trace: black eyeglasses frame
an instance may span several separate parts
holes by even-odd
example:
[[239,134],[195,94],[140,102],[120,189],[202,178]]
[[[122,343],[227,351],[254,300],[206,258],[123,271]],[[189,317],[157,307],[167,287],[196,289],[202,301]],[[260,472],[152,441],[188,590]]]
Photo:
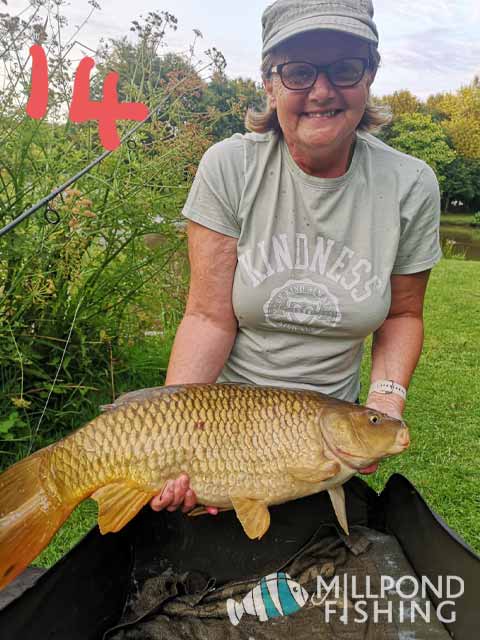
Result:
[[[350,88],[355,86],[360,83],[370,65],[369,59],[358,57],[350,57],[337,60],[327,65],[316,65],[310,61],[298,60],[293,60],[270,67],[270,74],[277,73],[284,87],[291,91],[308,91],[314,86],[320,73],[325,73],[330,83],[337,88]],[[316,70],[315,78],[310,86],[302,88],[291,88],[285,84],[282,73],[283,68],[287,65],[292,63],[301,64],[308,64]],[[344,62],[346,60],[357,60],[363,62],[363,69],[360,78],[352,84],[343,84],[339,85],[334,82],[331,77],[329,71],[332,66],[340,62]]]

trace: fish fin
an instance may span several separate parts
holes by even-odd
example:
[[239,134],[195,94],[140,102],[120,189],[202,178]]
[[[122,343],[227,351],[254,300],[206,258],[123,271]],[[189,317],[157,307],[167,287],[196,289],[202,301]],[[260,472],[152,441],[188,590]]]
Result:
[[267,506],[263,501],[239,497],[234,498],[230,497],[232,504],[237,516],[241,523],[247,536],[252,539],[258,538],[259,540],[266,532],[270,525],[270,514]]
[[341,468],[338,462],[325,460],[323,464],[312,466],[291,466],[287,467],[287,472],[296,479],[304,482],[315,483],[321,482],[331,478],[338,474],[340,472]]
[[125,482],[116,482],[104,486],[95,491],[91,496],[99,504],[98,522],[101,533],[116,532],[123,528],[142,508],[157,492],[147,491],[140,489]]
[[65,505],[47,493],[41,482],[42,462],[44,453],[40,451],[15,464],[0,475],[0,589],[4,588],[27,567],[48,544],[54,535],[70,514],[76,505]]
[[346,512],[345,497],[343,486],[341,485],[328,490],[335,513],[337,517],[339,523],[347,535],[349,535],[349,530]]
[[[188,517],[189,516],[190,516],[194,517],[206,514],[210,514],[204,506],[198,506],[187,512]],[[223,511],[228,511],[232,510],[232,507],[217,507],[217,509],[219,513]]]
[[187,512],[188,517],[189,516],[194,517],[206,514],[208,514],[208,512],[206,508],[202,506],[198,506]]
[[181,391],[184,391],[186,387],[195,385],[192,384],[188,385],[176,385],[139,389],[123,394],[115,399],[113,403],[101,406],[102,411],[107,411],[119,408],[121,406],[134,402],[142,402],[159,398],[164,398]]

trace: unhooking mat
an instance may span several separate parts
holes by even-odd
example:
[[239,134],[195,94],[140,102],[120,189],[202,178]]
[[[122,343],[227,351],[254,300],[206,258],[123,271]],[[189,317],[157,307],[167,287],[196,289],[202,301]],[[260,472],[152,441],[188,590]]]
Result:
[[349,538],[343,537],[333,525],[322,525],[305,546],[281,566],[271,562],[264,565],[262,574],[284,572],[307,591],[309,597],[305,605],[293,614],[260,621],[257,616],[245,613],[235,627],[227,615],[227,600],[232,599],[239,603],[258,585],[262,575],[254,575],[251,579],[217,585],[214,576],[196,572],[174,573],[167,567],[160,576],[147,578],[137,592],[131,593],[121,623],[104,636],[104,640],[291,640],[310,640],[315,637],[324,640],[448,640],[450,636],[436,618],[435,610],[429,600],[421,597],[421,589],[416,598],[403,600],[400,595],[410,595],[401,590],[399,595],[390,581],[381,598],[382,576],[388,568],[388,576],[396,582],[405,575],[412,578],[409,582],[413,593],[415,575],[395,538],[360,526],[355,527]]

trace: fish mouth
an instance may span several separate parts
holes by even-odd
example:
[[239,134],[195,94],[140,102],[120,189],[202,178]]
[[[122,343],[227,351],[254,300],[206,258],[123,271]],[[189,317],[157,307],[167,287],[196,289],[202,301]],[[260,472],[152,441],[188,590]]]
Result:
[[400,430],[397,435],[394,446],[392,448],[389,453],[389,455],[393,455],[401,453],[409,447],[410,443],[410,436],[408,428],[404,427],[406,428]]

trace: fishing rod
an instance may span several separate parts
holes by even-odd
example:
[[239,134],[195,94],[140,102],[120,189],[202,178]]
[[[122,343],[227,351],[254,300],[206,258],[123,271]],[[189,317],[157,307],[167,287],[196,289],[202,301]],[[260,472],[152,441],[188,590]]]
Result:
[[[114,151],[109,150],[104,152],[89,164],[59,187],[55,189],[49,194],[0,229],[0,237],[4,236],[25,220],[29,218],[40,209],[47,205],[56,197],[61,194],[70,186],[83,176],[89,172],[106,158],[111,155]],[[134,133],[151,119],[154,113],[161,117],[160,110],[168,100],[176,89],[188,79],[188,75],[176,83],[168,95],[164,97],[160,103],[141,121],[132,127],[120,140],[120,146],[129,140]],[[51,209],[47,209],[46,214],[53,213],[55,217],[55,222],[47,217],[47,221],[54,223],[59,222],[59,216],[57,212]]]
[[[106,158],[114,152],[109,150],[104,152],[76,174],[39,201],[21,214],[16,218],[0,229],[0,238],[12,230],[22,222],[30,217],[40,209],[47,205],[56,197],[61,194],[70,186],[83,176],[89,172]],[[138,129],[151,119],[153,113],[159,109],[161,105],[155,110],[150,112],[146,118],[138,123],[120,139],[120,145],[127,141]]]

